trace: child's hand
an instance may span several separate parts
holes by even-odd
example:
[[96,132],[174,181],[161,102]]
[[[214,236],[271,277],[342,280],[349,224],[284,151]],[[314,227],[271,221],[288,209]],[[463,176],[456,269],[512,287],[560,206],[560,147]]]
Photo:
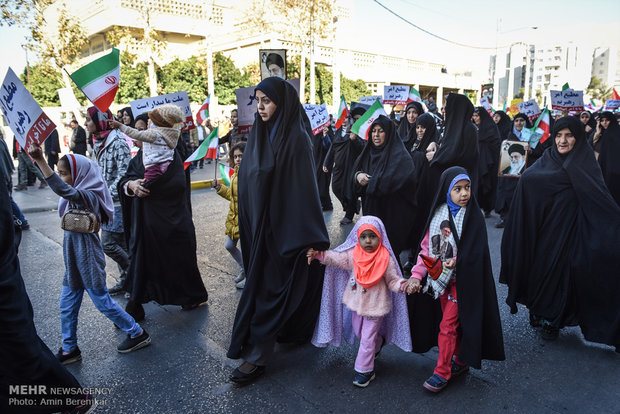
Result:
[[310,248],[307,252],[306,257],[307,255],[308,261],[308,265],[312,264],[311,263],[315,258],[318,254],[319,252],[312,248]]
[[215,190],[219,191],[221,187],[221,185],[218,180],[215,180],[215,178],[212,182],[212,188],[217,189]]
[[409,294],[416,293],[420,291],[422,287],[419,279],[412,277],[411,278],[406,281],[408,282],[406,282],[403,290],[409,295]]
[[43,155],[43,153],[40,146],[34,143],[31,143],[28,151],[31,157],[35,160],[44,160]]
[[108,126],[111,128],[115,129],[119,129],[123,124],[115,120],[111,119],[109,120],[108,121]]
[[456,265],[456,259],[452,258],[448,259],[444,262],[444,267],[448,269],[453,269]]

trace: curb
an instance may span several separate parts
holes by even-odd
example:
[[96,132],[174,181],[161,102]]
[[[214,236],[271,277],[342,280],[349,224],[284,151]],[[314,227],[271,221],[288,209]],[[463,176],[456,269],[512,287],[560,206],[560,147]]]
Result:
[[[211,180],[197,181],[192,181],[191,184],[191,188],[192,192],[194,190],[205,189],[205,188],[209,189],[212,187],[213,179],[209,179]],[[221,179],[217,179],[219,183],[224,184],[224,183]]]

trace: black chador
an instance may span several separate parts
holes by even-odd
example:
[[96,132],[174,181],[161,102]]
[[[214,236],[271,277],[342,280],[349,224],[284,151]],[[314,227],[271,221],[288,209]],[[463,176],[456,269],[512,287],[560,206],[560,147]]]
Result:
[[[411,236],[414,216],[412,212],[415,208],[415,191],[416,185],[414,164],[412,159],[397,135],[395,126],[388,118],[382,115],[371,125],[369,132],[369,141],[355,163],[353,171],[358,172],[363,172],[371,176],[366,186],[361,186],[355,176],[351,177],[356,194],[362,197],[362,211],[364,215],[371,215],[379,217],[384,223],[389,240],[397,257],[399,253],[410,247]],[[375,146],[370,137],[372,129],[375,125],[381,126],[386,135],[384,143],[380,146]]]
[[487,111],[481,107],[475,109],[480,118],[480,123],[477,130],[478,136],[479,160],[478,168],[479,176],[478,191],[477,196],[480,206],[485,212],[489,212],[494,209],[496,194],[499,163],[501,142],[499,130],[497,126]]
[[[530,168],[525,171],[519,180],[502,239],[502,264],[500,281],[507,284],[509,289],[506,301],[513,313],[518,312],[517,302],[526,305],[532,314],[546,321],[555,329],[578,324],[587,340],[616,346],[620,345],[620,281],[618,271],[620,264],[620,209],[609,193],[591,147],[587,144],[583,124],[576,117],[564,117],[557,121],[550,139],[553,146]],[[556,133],[566,128],[571,131],[576,140],[573,148],[566,154],[560,154],[554,138]]]
[[325,251],[330,245],[321,208],[316,180],[316,169],[313,159],[310,124],[295,89],[288,82],[272,76],[262,81],[256,88],[265,94],[276,106],[276,111],[266,123],[260,116],[256,118],[249,135],[248,142],[239,171],[238,189],[240,239],[247,280],[236,311],[228,357],[235,359],[258,353],[249,361],[255,365],[264,365],[276,339],[285,342],[310,340],[319,311],[322,286],[322,273],[320,265],[308,266],[305,254],[310,247]]

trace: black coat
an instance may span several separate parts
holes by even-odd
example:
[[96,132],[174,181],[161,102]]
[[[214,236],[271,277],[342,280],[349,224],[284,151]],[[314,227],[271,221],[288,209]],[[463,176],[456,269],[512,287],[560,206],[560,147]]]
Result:
[[[355,161],[365,146],[365,140],[358,137],[351,141],[350,136],[343,124],[335,133],[332,140],[332,144],[324,160],[324,165],[331,171],[332,177],[332,190],[342,205],[344,210],[351,208],[351,204],[356,204],[356,198],[352,189],[352,184],[353,168]],[[344,128],[345,132],[344,137],[342,134]]]
[[618,273],[620,262],[620,208],[609,194],[591,148],[586,142],[584,127],[576,117],[564,117],[556,122],[552,136],[563,128],[569,128],[576,138],[575,147],[566,155],[561,155],[554,143],[532,167],[527,169],[519,180],[502,240],[502,263],[500,281],[507,284],[509,289],[506,301],[514,314],[518,311],[517,302],[526,305],[532,313],[549,321],[556,327],[579,324],[586,340],[619,346],[620,342],[620,280]]
[[322,286],[322,268],[318,263],[308,267],[306,255],[308,249],[326,250],[330,244],[320,204],[312,149],[310,124],[295,89],[288,83],[276,77],[269,77],[256,87],[268,95],[277,106],[277,112],[268,123],[257,117],[250,132],[248,142],[238,174],[238,193],[240,238],[246,277],[246,284],[237,309],[228,354],[229,358],[239,358],[247,344],[258,344],[277,339],[284,341],[302,341],[310,339],[318,316]]
[[44,142],[44,151],[47,156],[52,155],[51,152],[56,152],[56,156],[60,155],[61,148],[60,150],[59,136],[58,132],[55,128],[52,132]]
[[78,124],[73,130],[71,138],[70,149],[73,153],[78,154],[85,155],[87,150],[87,146],[86,133],[83,127]]
[[[38,335],[33,320],[33,310],[21,274],[19,261],[16,250],[16,237],[8,188],[4,185],[0,185],[0,357],[0,407],[12,413],[49,413],[62,411],[74,408],[64,404],[60,405],[40,405],[40,399],[50,397],[46,395],[27,395],[28,399],[32,399],[36,405],[18,406],[9,404],[9,398],[20,396],[9,394],[9,385],[45,386],[47,390],[53,387],[80,388],[81,386],[71,373],[62,365]],[[4,170],[0,168],[0,182],[5,182]],[[76,399],[83,398],[80,394],[71,396]]]
[[119,182],[118,191],[123,209],[123,222],[130,258],[130,263],[125,290],[131,293],[131,300],[136,303],[144,303],[153,300],[163,305],[189,305],[206,301],[208,296],[197,265],[195,228],[191,216],[191,211],[186,198],[186,183],[182,160],[177,151],[174,159],[164,174],[143,185],[151,191],[149,195],[143,198],[126,196],[123,187],[129,181],[145,177],[141,150],[137,155],[130,161],[126,175]]
[[366,186],[361,186],[354,175],[352,179],[355,193],[361,197],[363,214],[379,217],[383,221],[391,245],[396,255],[411,246],[414,220],[416,179],[413,161],[396,132],[396,128],[386,116],[381,116],[370,126],[380,125],[386,133],[385,143],[380,147],[376,147],[370,139],[366,146],[356,161],[353,169],[354,173],[363,172],[372,176]]
[[[501,324],[488,244],[485,221],[473,192],[467,208],[457,248],[456,281],[459,321],[462,336],[459,360],[475,368],[480,369],[482,359],[501,360],[505,359]],[[425,352],[437,343],[437,334],[441,317],[439,301],[424,293],[418,293],[408,297],[411,331],[414,352]],[[462,167],[451,167],[442,174],[431,207],[431,211],[425,229],[428,229],[433,214],[440,205],[446,203],[446,195],[452,179],[460,174],[467,173]]]

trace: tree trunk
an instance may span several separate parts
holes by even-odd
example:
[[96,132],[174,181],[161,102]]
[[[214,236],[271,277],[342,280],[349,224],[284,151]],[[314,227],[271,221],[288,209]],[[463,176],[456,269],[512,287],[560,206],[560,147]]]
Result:
[[305,47],[302,42],[301,62],[300,73],[300,88],[299,92],[300,98],[300,102],[304,103],[305,101],[305,68],[306,52]]

